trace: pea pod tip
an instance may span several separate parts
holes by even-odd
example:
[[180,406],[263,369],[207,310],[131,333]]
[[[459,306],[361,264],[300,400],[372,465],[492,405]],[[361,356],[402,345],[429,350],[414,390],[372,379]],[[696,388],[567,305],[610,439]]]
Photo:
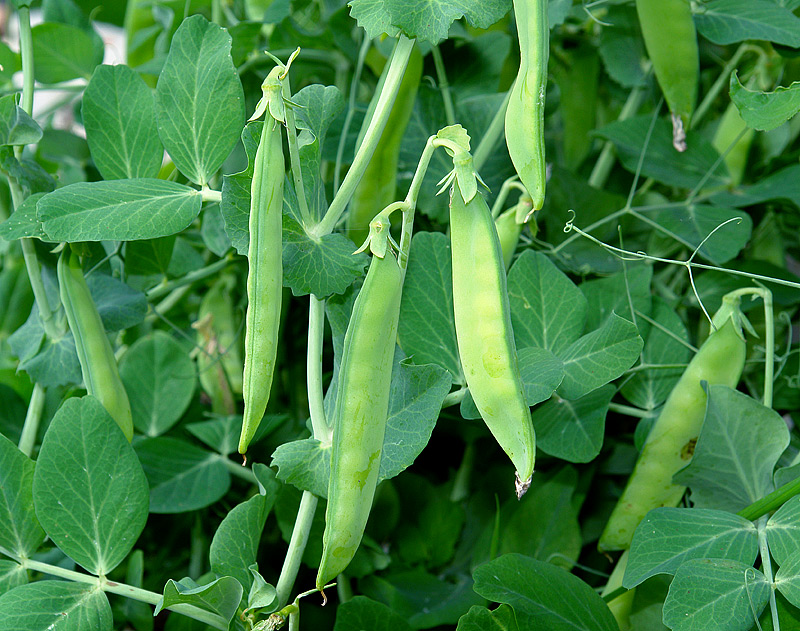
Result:
[[518,472],[515,475],[515,489],[518,500],[522,498],[529,489],[532,482],[532,475],[527,478],[526,480],[522,480]]

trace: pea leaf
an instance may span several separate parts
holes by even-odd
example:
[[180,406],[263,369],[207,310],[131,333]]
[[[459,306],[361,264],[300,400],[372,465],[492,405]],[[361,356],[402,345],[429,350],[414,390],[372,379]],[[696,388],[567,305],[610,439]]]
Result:
[[800,209],[800,165],[791,165],[773,173],[754,184],[741,187],[733,192],[719,192],[712,196],[711,203],[717,205],[738,208],[759,204],[764,201],[780,199],[786,199]]
[[75,26],[53,22],[48,22],[35,26],[32,30],[33,54],[35,59],[34,74],[37,81],[47,84],[58,83],[78,78],[88,79],[96,66],[102,62],[103,50],[96,47],[92,37],[83,30]]
[[0,486],[3,490],[0,500],[0,548],[22,557],[30,557],[44,541],[45,534],[34,512],[33,487],[34,463],[27,457],[5,436],[0,435]]
[[163,151],[156,122],[154,96],[141,77],[126,65],[109,66],[100,64],[95,70],[85,90],[82,102],[82,114],[87,140],[94,162],[104,179],[141,178],[153,178],[157,176],[163,159]]
[[185,19],[175,33],[164,67],[159,75],[156,91],[156,111],[159,134],[166,149],[178,169],[190,180],[204,186],[227,157],[238,139],[244,124],[245,115],[243,89],[231,57],[231,37],[224,29],[207,21],[202,15],[194,15]]
[[28,579],[27,570],[16,562],[7,560],[0,560],[0,595],[18,586],[28,583]]
[[646,85],[646,75],[643,65],[643,61],[646,56],[644,45],[639,29],[635,8],[629,5],[616,6],[611,4],[608,8],[608,14],[602,19],[610,27],[601,29],[598,51],[606,71],[615,81],[624,87],[629,88]]
[[44,580],[17,587],[0,596],[0,630],[7,631],[22,629],[53,629],[53,631],[80,631],[84,629],[91,629],[99,631],[111,631],[113,627],[111,607],[105,594],[92,585],[55,580]]
[[481,606],[472,606],[469,611],[460,618],[458,624],[456,631],[518,631],[515,615],[513,609],[507,605],[503,605],[491,611]]
[[779,87],[771,92],[752,91],[744,87],[739,80],[736,71],[731,75],[730,84],[730,95],[740,114],[749,127],[763,131],[768,131],[774,129],[793,117],[800,109],[800,82],[794,82],[788,87]]
[[777,588],[786,598],[790,602],[797,607],[800,603],[800,551],[795,550],[780,566],[775,576],[775,581]]
[[204,585],[199,585],[190,578],[184,578],[179,581],[168,580],[164,588],[163,596],[156,606],[155,614],[179,604],[189,604],[209,612],[213,614],[211,624],[214,628],[226,631],[240,603],[243,593],[242,585],[233,577],[226,576]]
[[[773,489],[772,474],[778,459],[788,445],[789,436],[786,424],[778,413],[766,407],[744,394],[722,385],[714,385],[707,388],[708,398],[705,420],[690,464],[673,477],[675,483],[690,487],[692,501],[696,507],[733,511],[738,511],[765,495]],[[758,441],[753,441],[753,436],[758,436]]]
[[385,604],[372,600],[364,596],[357,596],[340,605],[337,611],[334,631],[360,631],[365,628],[374,631],[411,631],[412,627],[399,615]]
[[626,588],[631,589],[650,577],[660,573],[673,574],[685,562],[691,559],[716,558],[732,560],[751,565],[758,555],[758,534],[755,526],[751,521],[724,511],[661,507],[650,511],[638,526],[633,537],[623,583]]
[[650,287],[653,273],[652,267],[648,265],[630,265],[623,271],[608,277],[584,282],[580,286],[580,290],[586,298],[588,315],[585,327],[589,331],[599,327],[615,314],[633,322],[639,322],[635,313],[631,313],[631,307],[636,311],[646,314],[650,314],[652,294]]
[[46,533],[60,549],[93,574],[106,575],[126,557],[144,528],[148,511],[148,491],[147,482],[135,454],[119,428],[97,399],[87,396],[69,399],[61,406],[51,422],[42,444],[33,478],[33,497],[38,517]]
[[16,95],[11,94],[0,98],[0,145],[17,145],[36,144],[42,137],[42,131],[38,124],[23,110],[16,103]]
[[800,47],[800,18],[796,17],[788,7],[783,7],[769,0],[710,0],[694,17],[698,32],[715,44],[724,45],[750,40],[765,40],[792,47]]
[[21,203],[7,220],[0,224],[0,236],[6,240],[9,241],[27,237],[33,237],[46,240],[47,238],[38,219],[36,214],[38,201],[45,193],[36,193],[29,196]]
[[795,496],[789,500],[770,517],[766,527],[770,552],[777,563],[782,566],[790,556],[800,545],[800,496]]

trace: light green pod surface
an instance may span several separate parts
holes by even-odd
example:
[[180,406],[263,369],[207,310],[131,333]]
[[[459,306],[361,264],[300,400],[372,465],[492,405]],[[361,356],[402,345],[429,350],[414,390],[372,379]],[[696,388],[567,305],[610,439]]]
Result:
[[[221,356],[219,360],[226,374],[233,393],[242,394],[243,368],[243,361],[240,348],[241,342],[238,337],[239,327],[235,317],[232,290],[232,285],[235,281],[232,276],[224,276],[212,285],[203,297],[198,312],[198,321],[211,314],[212,320],[212,328],[216,337],[219,352]],[[218,386],[213,364],[216,360],[201,353],[198,357],[200,379],[204,389],[209,392]]]
[[747,126],[735,105],[731,102],[720,120],[712,141],[712,146],[721,154],[726,153],[724,159],[731,178],[731,185],[735,187],[741,184],[746,167],[749,150],[755,134],[755,130]]
[[505,119],[505,137],[511,159],[523,185],[527,188],[535,210],[541,209],[545,195],[546,173],[544,131],[544,112],[549,50],[549,32],[547,14],[548,3],[544,0],[513,0],[520,48],[520,69],[512,87]]
[[620,550],[629,548],[636,527],[650,510],[664,506],[677,506],[686,488],[672,482],[672,477],[691,461],[695,445],[704,421],[707,398],[700,382],[705,381],[712,385],[736,386],[740,380],[746,354],[746,344],[729,318],[720,328],[712,333],[698,351],[671,392],[642,449],[633,472],[599,540],[598,549],[602,551]]
[[248,305],[246,315],[243,391],[244,407],[242,431],[238,447],[239,453],[244,454],[262,419],[269,399],[276,359],[282,294],[282,214],[285,167],[281,138],[281,125],[267,115],[255,159],[254,172],[251,187],[251,201],[249,223],[250,237],[248,255],[249,269],[247,281]]
[[695,105],[699,80],[699,57],[696,28],[692,16],[689,0],[635,0],[639,20],[648,55],[652,62],[654,71],[670,111],[682,120],[684,129],[688,129],[689,124]]
[[97,398],[120,427],[129,443],[133,436],[133,425],[131,409],[128,396],[120,377],[115,356],[105,331],[103,324],[84,277],[79,258],[65,250],[58,259],[57,272],[61,301],[66,313],[68,324],[74,338],[83,378],[88,394]]
[[346,569],[360,544],[371,509],[378,477],[389,403],[390,387],[403,282],[401,271],[393,254],[388,251],[383,259],[373,256],[365,282],[355,302],[345,337],[333,422],[334,427],[325,529],[323,539],[323,551],[316,584],[319,589]]
[[522,231],[523,225],[516,222],[516,217],[517,211],[516,207],[512,207],[498,216],[495,220],[495,224],[502,252],[504,267],[507,271],[510,265]]
[[[382,209],[396,200],[398,160],[403,137],[413,110],[416,96],[422,75],[422,55],[416,45],[409,58],[408,64],[387,122],[376,149],[354,193],[347,216],[346,225],[346,234],[359,247],[369,235],[369,223]],[[376,101],[381,94],[382,76],[366,118],[362,133],[369,122]],[[363,140],[360,136],[357,145]]]
[[535,455],[535,437],[529,408],[525,399],[511,323],[505,271],[501,246],[486,200],[478,193],[466,205],[456,181],[451,193],[450,216],[454,311],[457,343],[466,381],[477,408],[490,431],[514,464],[522,487],[533,475]]

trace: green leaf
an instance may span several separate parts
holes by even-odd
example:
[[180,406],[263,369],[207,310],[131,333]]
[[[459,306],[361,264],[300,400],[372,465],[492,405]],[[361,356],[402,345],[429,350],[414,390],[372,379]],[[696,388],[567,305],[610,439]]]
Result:
[[211,568],[218,576],[234,576],[243,587],[248,592],[253,582],[253,576],[248,568],[256,562],[259,543],[267,516],[272,507],[280,486],[271,470],[264,467],[268,473],[269,487],[261,489],[260,493],[234,507],[225,517],[217,529],[211,542],[209,556]]
[[772,475],[778,459],[789,444],[789,434],[786,424],[778,413],[766,407],[744,394],[722,385],[714,385],[707,388],[708,398],[705,420],[690,464],[673,477],[675,483],[690,487],[692,503],[697,507],[733,511],[740,510],[773,490]]
[[638,20],[634,6],[629,5],[608,5],[608,14],[603,17],[603,22],[611,26],[601,30],[598,51],[606,71],[617,83],[626,88],[645,86],[647,75],[643,66],[643,61],[646,56],[644,44],[640,33]]
[[[249,247],[249,218],[251,195],[251,185],[254,168],[255,157],[263,125],[263,121],[251,121],[242,129],[241,138],[248,161],[247,167],[243,171],[230,175],[223,176],[222,195],[220,210],[224,222],[225,230],[233,246],[240,255],[247,256]],[[284,212],[286,212],[286,192],[288,188],[285,184],[284,189]]]
[[33,493],[37,515],[46,533],[62,551],[93,574],[106,575],[126,557],[144,528],[148,511],[148,491],[147,482],[135,454],[119,428],[96,398],[87,396],[65,400],[52,420],[42,444],[34,474]]
[[8,146],[0,146],[0,168],[9,175],[17,179],[26,195],[42,192],[52,192],[55,188],[55,179],[35,160],[25,157],[17,158],[12,148]]
[[0,595],[14,588],[28,583],[28,577],[26,569],[14,561],[4,560],[0,559]]
[[800,496],[795,496],[789,500],[770,517],[766,529],[770,552],[778,565],[782,565],[800,546]]
[[572,402],[555,395],[543,404],[533,409],[532,418],[536,433],[537,447],[549,455],[571,462],[581,463],[592,461],[599,453],[602,448],[606,417],[611,399],[617,391],[613,386],[607,385],[596,389]]
[[156,110],[159,134],[166,149],[178,169],[190,180],[204,186],[230,153],[239,138],[245,119],[243,90],[231,57],[231,37],[225,30],[210,22],[200,15],[194,15],[185,19],[175,33],[156,87]]
[[221,457],[180,440],[166,437],[156,437],[134,441],[134,448],[143,468],[150,486],[150,513],[176,513],[192,511],[212,504],[224,496],[230,486],[230,475]]
[[565,376],[557,391],[565,398],[575,400],[617,378],[633,365],[642,350],[643,343],[634,324],[613,313],[600,328],[581,337],[561,353],[560,358],[564,364]]
[[549,350],[558,355],[581,335],[586,317],[587,302],[579,288],[543,254],[526,249],[518,258],[508,273],[508,291],[512,322],[517,346],[521,348],[532,346]]
[[400,616],[385,604],[372,600],[364,596],[357,596],[341,604],[337,609],[334,631],[362,631],[366,629],[373,631],[411,631],[412,627]]
[[[719,156],[710,143],[702,137],[690,131],[686,134],[688,149],[683,153],[676,152],[672,144],[672,127],[666,119],[658,119],[652,130],[647,146],[647,150],[641,163],[641,174],[668,185],[692,190],[702,180],[708,188],[727,186],[729,178],[724,161],[716,164]],[[626,169],[631,172],[637,172],[643,148],[647,139],[653,116],[647,115],[611,123],[599,129],[597,135],[614,143],[621,161]],[[708,173],[712,174],[706,179]]]
[[163,157],[163,148],[159,139],[155,113],[155,101],[152,91],[138,74],[125,65],[100,65],[95,70],[85,90],[82,102],[82,115],[87,140],[94,162],[104,179],[143,178],[153,178],[158,175]]
[[[219,454],[227,456],[236,452],[242,425],[242,415],[232,415],[207,421],[186,424],[186,429],[193,435]],[[284,414],[268,414],[262,419],[256,434],[251,442],[256,443],[268,434],[287,421],[288,416]]]
[[631,546],[623,583],[626,588],[630,589],[638,585],[648,578],[657,574],[674,574],[683,563],[691,559],[714,558],[726,559],[752,565],[758,554],[758,535],[755,525],[750,521],[736,515],[723,511],[666,507],[659,507],[649,512],[636,529]]
[[164,609],[168,609],[180,604],[186,604],[194,606],[214,614],[211,624],[214,628],[227,631],[230,623],[240,603],[243,593],[242,585],[233,577],[226,576],[204,585],[199,585],[190,578],[184,578],[179,581],[168,580],[165,586],[162,598],[156,606],[155,615]]
[[160,435],[177,423],[190,404],[196,387],[197,378],[194,364],[185,349],[167,333],[156,330],[152,334],[138,339],[125,354],[120,362],[119,372],[131,403],[134,425],[141,432],[151,437]]
[[649,314],[651,309],[652,292],[650,287],[653,273],[652,267],[647,265],[630,266],[626,270],[608,277],[584,282],[580,286],[580,290],[586,298],[588,315],[585,326],[586,330],[593,330],[599,327],[615,314],[633,322],[638,322],[636,314],[631,312],[631,308],[642,313]]
[[187,186],[173,182],[154,179],[121,180],[77,183],[63,187],[41,198],[37,205],[37,215],[45,233],[52,240],[73,242],[80,241],[124,240],[149,239],[178,233],[185,229],[197,217],[203,200],[199,192]]
[[715,44],[724,45],[750,40],[764,40],[792,47],[800,47],[800,19],[795,16],[789,8],[781,6],[770,0],[712,0],[703,5],[703,9],[693,16],[699,33]]
[[93,585],[56,580],[45,580],[20,586],[0,596],[0,631],[84,631],[88,629],[95,631],[111,631],[113,628],[111,608],[105,594]]
[[32,29],[33,55],[35,60],[34,75],[37,81],[46,84],[58,83],[78,78],[88,79],[97,65],[102,62],[103,50],[96,47],[92,37],[83,30],[74,26],[60,23],[50,22],[37,25]]
[[456,631],[519,631],[513,609],[507,605],[502,605],[491,612],[484,607],[474,606],[464,615],[459,620]]
[[111,332],[123,330],[140,324],[144,320],[147,310],[147,300],[144,294],[114,277],[98,272],[93,272],[86,277],[87,284],[104,326],[105,330]]
[[330,446],[324,447],[318,439],[308,438],[283,443],[276,448],[272,455],[270,466],[278,467],[278,479],[299,489],[309,491],[318,497],[327,498],[328,482],[330,475],[330,469],[331,451]]
[[398,340],[405,354],[418,364],[436,364],[448,370],[458,383],[463,383],[455,333],[452,293],[452,269],[449,238],[442,233],[418,232],[413,236],[411,247],[415,256],[410,257],[404,286],[398,330]]
[[796,550],[782,562],[775,576],[775,581],[777,588],[786,598],[791,603],[796,606],[800,605],[800,551]]
[[781,125],[794,116],[800,109],[800,82],[794,82],[788,87],[779,87],[771,92],[755,91],[749,90],[743,86],[739,80],[736,71],[731,75],[730,84],[730,93],[731,99],[736,106],[743,120],[747,123],[748,127],[763,131],[769,131]]
[[249,591],[247,602],[247,609],[265,609],[264,613],[274,611],[278,605],[278,596],[276,588],[270,584],[269,585],[257,570],[257,566],[255,563],[248,567],[251,574],[253,583]]
[[765,201],[777,199],[786,199],[800,209],[800,188],[798,184],[800,176],[800,165],[790,165],[768,176],[749,186],[744,186],[733,192],[721,192],[716,194],[711,198],[711,202],[718,205],[734,207],[741,207],[759,204]]
[[39,523],[34,510],[33,491],[34,463],[4,436],[0,435],[0,501],[0,548],[24,558],[31,557],[45,539],[45,533]]
[[680,566],[676,573],[663,608],[663,622],[674,631],[695,631],[706,630],[747,631],[754,626],[753,609],[758,616],[768,601],[770,588],[763,574],[746,564],[736,561],[721,559],[692,559]]
[[42,131],[38,124],[21,108],[16,104],[16,95],[11,94],[0,98],[0,145],[24,145],[37,143],[42,137]]
[[42,239],[47,238],[37,217],[37,203],[45,193],[36,193],[29,196],[21,203],[7,220],[0,224],[0,237],[8,241],[16,240],[20,238],[31,237]]
[[517,554],[510,554],[495,559],[476,568],[474,572],[475,592],[492,601],[510,605],[515,610],[518,628],[532,631],[618,631],[618,626],[606,604],[594,590],[576,576],[554,565]]

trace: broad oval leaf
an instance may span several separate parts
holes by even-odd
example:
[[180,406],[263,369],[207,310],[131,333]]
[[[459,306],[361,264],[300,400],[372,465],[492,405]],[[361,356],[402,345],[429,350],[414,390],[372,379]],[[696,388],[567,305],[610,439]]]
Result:
[[782,565],[796,550],[800,549],[800,496],[796,496],[790,499],[771,516],[766,526],[769,549],[777,564]]
[[702,5],[702,10],[695,15],[697,29],[706,38],[717,45],[725,45],[748,40],[765,40],[792,47],[800,47],[800,19],[787,7],[769,0],[712,0]]
[[24,145],[37,143],[42,137],[42,130],[36,122],[21,108],[17,104],[15,95],[11,94],[0,98],[0,145]]
[[753,91],[744,87],[739,80],[736,71],[731,75],[730,84],[730,95],[742,118],[748,126],[761,131],[769,131],[779,126],[794,116],[800,109],[800,82],[794,82],[788,87],[778,87],[772,92]]
[[22,630],[41,631],[111,631],[113,627],[111,610],[108,600],[102,590],[93,585],[57,580],[44,580],[18,587],[0,596],[0,631],[18,631]]
[[155,615],[163,609],[168,609],[183,604],[190,605],[206,611],[212,614],[209,623],[215,628],[224,631],[229,629],[229,625],[240,603],[243,593],[242,585],[233,577],[226,576],[204,585],[199,585],[190,578],[184,578],[179,581],[169,580],[165,586],[162,598],[155,608]]
[[27,457],[5,436],[0,435],[0,508],[0,547],[14,554],[24,558],[30,557],[45,539],[45,533],[39,523],[34,510],[33,491],[34,463]]
[[96,47],[94,41],[84,30],[72,25],[53,22],[47,22],[38,25],[32,29],[33,55],[36,62],[34,66],[34,74],[37,81],[47,84],[58,83],[78,78],[89,78],[96,66],[102,62],[103,50]]

